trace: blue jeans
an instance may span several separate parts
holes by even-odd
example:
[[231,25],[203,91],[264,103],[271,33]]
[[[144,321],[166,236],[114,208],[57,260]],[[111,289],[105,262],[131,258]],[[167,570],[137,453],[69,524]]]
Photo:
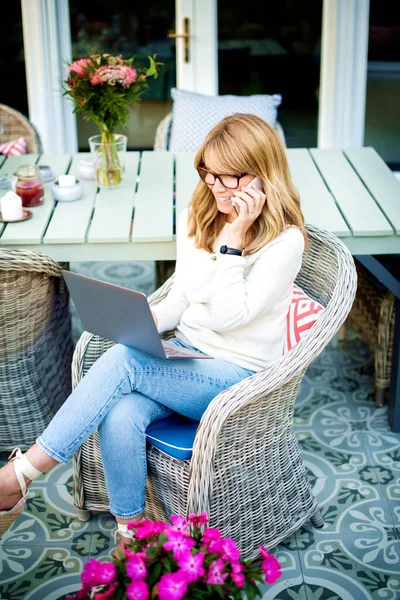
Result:
[[[98,429],[107,490],[112,514],[121,518],[131,518],[143,512],[145,507],[146,463],[146,429],[150,423],[168,416],[175,412],[199,421],[210,402],[218,393],[253,374],[253,372],[229,362],[217,359],[167,359],[154,357],[146,353],[116,344],[101,356],[92,366],[37,440],[38,445],[50,456],[59,462],[67,462],[78,448],[94,431]],[[174,344],[194,349],[175,338]]]

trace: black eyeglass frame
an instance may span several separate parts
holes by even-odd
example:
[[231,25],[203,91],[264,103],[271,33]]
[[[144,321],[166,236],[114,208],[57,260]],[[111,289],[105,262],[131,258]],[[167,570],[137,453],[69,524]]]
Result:
[[[228,189],[237,189],[239,185],[239,180],[242,178],[249,173],[245,172],[239,175],[233,175],[224,173],[222,174],[218,174],[211,172],[206,169],[202,167],[198,167],[197,170],[201,180],[208,185],[213,186],[217,178],[222,186]],[[221,178],[225,176],[234,177],[236,178],[236,186],[234,187],[226,186],[223,182]],[[208,183],[204,180],[207,174],[212,175],[214,179],[213,183]],[[202,177],[202,173],[204,173],[204,178]]]

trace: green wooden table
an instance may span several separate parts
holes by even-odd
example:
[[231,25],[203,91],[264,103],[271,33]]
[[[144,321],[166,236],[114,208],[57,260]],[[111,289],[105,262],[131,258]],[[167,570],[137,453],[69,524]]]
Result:
[[[124,183],[117,189],[99,191],[94,181],[84,181],[84,194],[81,200],[70,203],[55,202],[51,193],[51,183],[45,184],[45,204],[33,209],[33,218],[20,223],[0,224],[0,246],[16,247],[44,253],[59,262],[147,260],[172,261],[176,258],[175,225],[176,218],[189,201],[198,177],[193,165],[194,152],[174,155],[168,152],[127,152],[126,174]],[[367,147],[359,149],[288,149],[287,153],[293,181],[299,192],[306,222],[329,230],[342,239],[354,256],[363,257],[371,270],[395,293],[397,300],[396,314],[400,316],[400,277],[396,278],[379,260],[379,256],[400,255],[400,183],[374,149]],[[0,159],[0,171],[13,173],[20,164],[29,162],[50,165],[56,176],[63,173],[73,173],[78,176],[79,160],[88,156],[88,152],[74,155],[30,155]],[[394,431],[400,431],[400,318],[397,318],[393,360],[390,411],[391,425]]]
[[[46,184],[45,203],[33,209],[33,217],[25,222],[0,225],[0,245],[17,247],[46,253],[58,261],[175,260],[174,218],[187,204],[198,178],[193,166],[194,153],[182,153],[175,156],[168,152],[149,152],[127,152],[126,178],[122,186],[113,190],[99,190],[93,181],[84,181],[84,195],[81,200],[70,203],[54,202],[51,193],[51,183]],[[307,222],[330,230],[343,240],[354,255],[389,254],[400,253],[400,183],[372,147],[344,150],[288,149],[287,153],[293,180],[300,193],[303,209]],[[5,158],[0,166],[0,171],[13,173],[20,163],[33,162],[50,165],[56,175],[69,172],[78,176],[79,159],[89,155],[82,153],[72,156],[68,154],[14,157]]]

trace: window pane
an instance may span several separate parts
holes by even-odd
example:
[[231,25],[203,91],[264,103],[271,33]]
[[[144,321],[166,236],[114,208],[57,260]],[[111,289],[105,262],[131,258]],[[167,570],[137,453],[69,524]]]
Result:
[[367,83],[365,137],[364,146],[373,146],[386,162],[393,168],[400,169],[400,4],[391,0],[371,0],[370,9]]
[[249,95],[254,94],[273,94],[278,93],[282,95],[282,103],[278,110],[278,119],[283,127],[288,147],[305,147],[316,146],[317,142],[319,75],[320,71],[320,44],[322,25],[322,0],[288,0],[279,2],[252,0],[247,0],[244,5],[242,0],[218,0],[218,38],[219,94]]
[[[139,107],[131,109],[131,115],[128,130],[117,129],[116,133],[125,133],[128,137],[128,149],[153,148],[156,130],[160,120],[173,108],[169,89],[175,85],[176,76],[175,61],[175,41],[166,37],[169,30],[174,29],[175,17],[175,0],[152,0],[146,3],[135,3],[130,0],[99,0],[95,1],[85,0],[69,0],[73,60],[96,53],[104,52],[129,58],[133,56],[141,57],[147,65],[147,55],[157,54],[157,60],[163,63],[158,80],[151,80],[150,89],[143,95]],[[82,113],[78,113],[77,118],[79,151],[89,151],[88,137],[99,133],[96,125],[83,119]]]
[[0,21],[0,63],[2,76],[1,95],[0,102],[19,111],[29,118],[28,107],[24,52],[22,23],[21,2],[10,2],[7,6],[7,18],[3,13],[3,17]]

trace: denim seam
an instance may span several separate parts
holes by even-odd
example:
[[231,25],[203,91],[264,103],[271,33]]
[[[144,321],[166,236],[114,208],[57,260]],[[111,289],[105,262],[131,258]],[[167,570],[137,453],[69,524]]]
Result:
[[133,513],[126,513],[121,515],[117,514],[116,515],[112,508],[113,507],[110,507],[110,511],[113,516],[119,518],[128,519],[133,518],[139,515],[145,511],[145,505],[143,505],[141,509],[137,512]]
[[48,446],[43,442],[41,437],[40,437],[36,439],[36,442],[42,450],[52,458],[58,462],[65,464],[69,461],[69,459],[59,454],[48,448]]

